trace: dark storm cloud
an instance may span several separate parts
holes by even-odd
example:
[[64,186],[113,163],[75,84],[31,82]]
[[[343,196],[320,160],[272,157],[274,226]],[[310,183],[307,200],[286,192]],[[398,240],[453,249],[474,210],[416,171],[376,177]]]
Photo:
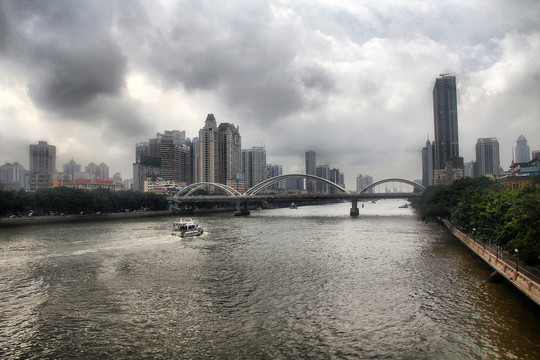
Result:
[[97,1],[88,2],[70,1],[15,1],[2,3],[0,15],[0,27],[7,28],[7,35],[0,38],[0,45],[9,49],[7,57],[13,62],[24,66],[28,73],[28,94],[36,106],[55,115],[58,120],[105,123],[110,128],[120,128],[126,125],[132,130],[145,128],[139,115],[132,111],[130,116],[121,116],[129,106],[129,100],[122,98],[127,70],[127,59],[113,36],[113,8],[107,2]]
[[274,12],[269,4],[257,3],[246,1],[233,7],[225,3],[187,2],[180,2],[168,18],[171,24],[170,28],[152,32],[146,39],[151,51],[146,54],[149,65],[168,86],[181,86],[190,91],[211,91],[225,101],[228,106],[236,112],[260,120],[265,124],[269,124],[271,120],[285,116],[301,109],[308,104],[303,92],[307,86],[313,91],[327,92],[333,89],[333,80],[330,75],[314,66],[309,67],[298,61],[298,51],[302,44],[302,27],[288,21],[284,21]]

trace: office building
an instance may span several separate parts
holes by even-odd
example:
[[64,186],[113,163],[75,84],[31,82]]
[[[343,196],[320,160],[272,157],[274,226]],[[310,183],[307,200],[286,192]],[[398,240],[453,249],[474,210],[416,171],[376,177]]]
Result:
[[475,171],[475,177],[485,176],[488,175],[497,176],[499,169],[500,165],[499,152],[499,144],[497,138],[478,138],[475,148],[476,152]]
[[514,162],[517,163],[526,163],[530,161],[531,161],[531,155],[530,148],[527,144],[527,139],[522,135],[520,135],[517,140],[516,142],[515,153],[515,157]]
[[536,150],[538,151],[532,151],[532,159],[530,160],[539,159],[540,159],[540,150]]
[[453,158],[459,157],[458,128],[457,100],[456,81],[455,76],[450,76],[446,74],[442,74],[435,82],[433,93],[434,125],[435,135],[434,144],[434,170],[445,169],[448,162]]
[[[306,174],[311,175],[316,175],[316,154],[314,151],[310,150],[305,153]],[[315,192],[316,190],[315,185],[315,181],[310,179],[306,179],[306,188],[307,192]]]
[[242,171],[244,174],[245,185],[246,189],[248,189],[256,185],[266,179],[267,166],[266,163],[266,151],[264,147],[260,146],[254,146],[250,149],[242,149]]
[[208,114],[205,122],[205,126],[199,131],[199,154],[200,158],[199,163],[199,182],[210,182],[226,184],[227,180],[236,181],[236,173],[241,172],[242,166],[241,137],[239,133],[239,128],[229,123],[222,123],[218,126],[215,118],[213,114]]

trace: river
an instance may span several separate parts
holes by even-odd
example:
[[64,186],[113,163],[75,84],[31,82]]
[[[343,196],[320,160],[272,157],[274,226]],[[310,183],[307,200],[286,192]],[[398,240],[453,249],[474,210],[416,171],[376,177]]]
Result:
[[71,224],[62,224],[0,229],[0,359],[184,359],[540,359],[540,313],[539,308],[507,284],[486,282],[491,270],[439,225],[422,223],[411,209],[398,208],[404,201],[380,200],[376,204],[366,203],[356,219],[349,216],[350,203],[253,211],[250,217],[233,217],[231,213],[209,214],[196,216],[207,232],[199,238],[181,239],[170,236],[172,217]]

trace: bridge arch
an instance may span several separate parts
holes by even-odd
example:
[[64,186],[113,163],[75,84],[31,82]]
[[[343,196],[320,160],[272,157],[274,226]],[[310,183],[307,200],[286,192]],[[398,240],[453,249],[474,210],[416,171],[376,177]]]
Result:
[[234,196],[241,196],[240,192],[226,185],[218,183],[200,182],[199,183],[195,183],[187,186],[175,194],[173,198],[178,199],[181,197],[186,197],[192,195],[196,191],[205,187],[214,186],[224,191],[229,195]]
[[426,189],[425,187],[412,181],[404,179],[398,178],[390,178],[388,179],[380,180],[367,186],[362,189],[359,193],[365,193],[369,190],[381,184],[393,182],[399,182],[413,186],[414,189],[419,191],[422,192]]
[[323,178],[317,176],[306,174],[287,174],[283,175],[279,175],[263,181],[263,182],[259,183],[248,190],[243,195],[255,195],[260,191],[271,185],[284,180],[294,178],[302,178],[316,180],[323,182],[336,189],[344,193],[348,193],[345,189],[335,183]]

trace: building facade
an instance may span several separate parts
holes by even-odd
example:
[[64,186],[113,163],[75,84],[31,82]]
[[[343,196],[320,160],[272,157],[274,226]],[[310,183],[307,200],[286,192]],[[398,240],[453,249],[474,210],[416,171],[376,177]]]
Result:
[[245,184],[246,190],[265,180],[267,171],[266,158],[266,151],[264,147],[260,146],[254,146],[250,149],[242,149],[242,171],[245,177]]
[[458,127],[457,99],[456,80],[455,76],[451,76],[443,73],[435,82],[433,90],[434,128],[435,132],[434,147],[434,170],[445,169],[448,161],[459,156]]
[[0,166],[0,190],[4,189],[7,190],[18,190],[26,188],[27,172],[23,165],[17,162],[13,163],[6,163]]
[[[305,173],[309,175],[316,175],[316,154],[314,151],[310,150],[305,153],[305,160],[306,168],[305,166],[306,172]],[[315,192],[316,190],[316,185],[315,181],[308,179],[306,179],[306,187],[307,192]]]
[[434,171],[433,167],[434,163],[433,159],[434,149],[429,139],[427,139],[426,145],[422,150],[422,186],[427,187],[433,185],[433,175]]
[[499,171],[500,166],[499,149],[499,144],[497,138],[478,138],[475,148],[476,152],[475,171],[474,170],[475,177],[485,176],[488,175],[497,176]]
[[215,118],[213,114],[208,114],[205,122],[205,126],[199,131],[199,181],[226,184],[228,180],[236,180],[236,173],[241,172],[242,166],[241,135],[240,137],[239,128],[229,123],[222,123],[218,126]]
[[[363,189],[374,182],[372,176],[359,174],[356,179],[356,191],[359,192]],[[373,192],[371,188],[368,192],[371,193]]]
[[[315,175],[321,178],[328,180],[330,179],[330,169],[329,165],[325,164],[326,165],[317,165],[315,169]],[[316,181],[316,189],[317,193],[328,194],[329,192],[329,185],[320,181]]]

